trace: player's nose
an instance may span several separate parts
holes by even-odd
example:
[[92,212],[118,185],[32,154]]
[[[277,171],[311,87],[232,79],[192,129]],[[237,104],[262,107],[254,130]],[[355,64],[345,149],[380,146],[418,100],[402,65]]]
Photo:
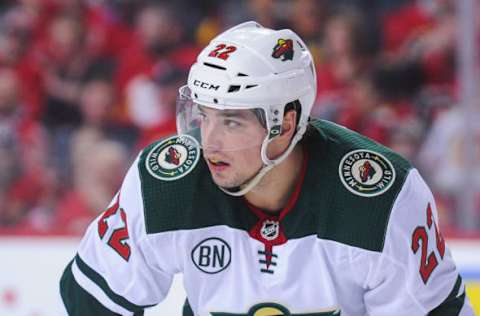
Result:
[[202,144],[202,148],[206,151],[212,151],[214,152],[223,150],[224,146],[222,136],[222,132],[220,129],[216,128],[214,124],[206,124],[202,125],[202,138],[201,140]]

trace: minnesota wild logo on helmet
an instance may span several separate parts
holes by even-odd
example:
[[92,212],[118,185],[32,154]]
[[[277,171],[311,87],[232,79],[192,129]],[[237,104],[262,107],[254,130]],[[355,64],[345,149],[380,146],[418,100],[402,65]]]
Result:
[[199,143],[192,137],[188,135],[176,135],[159,142],[148,154],[146,160],[146,168],[151,175],[156,178],[169,181],[178,179],[186,175],[193,170],[198,161],[200,156]]
[[276,44],[273,49],[273,52],[271,56],[277,59],[281,57],[282,57],[281,61],[292,60],[293,58],[294,52],[293,47],[293,43],[291,39],[278,39]]
[[317,312],[301,313],[292,313],[285,307],[279,304],[273,303],[261,303],[251,307],[247,313],[237,313],[215,312],[210,313],[213,316],[340,316],[340,310],[333,310]]
[[387,191],[395,181],[395,170],[389,160],[382,155],[373,151],[360,149],[349,152],[343,157],[339,165],[339,176],[344,186],[351,192],[357,195],[365,197],[371,197],[379,195]]

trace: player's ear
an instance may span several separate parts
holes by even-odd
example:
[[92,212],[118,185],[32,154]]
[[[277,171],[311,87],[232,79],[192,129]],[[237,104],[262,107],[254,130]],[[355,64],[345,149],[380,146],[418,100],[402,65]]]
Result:
[[282,131],[280,137],[283,137],[289,140],[293,137],[294,134],[296,129],[297,113],[295,110],[288,110],[284,115],[282,126]]

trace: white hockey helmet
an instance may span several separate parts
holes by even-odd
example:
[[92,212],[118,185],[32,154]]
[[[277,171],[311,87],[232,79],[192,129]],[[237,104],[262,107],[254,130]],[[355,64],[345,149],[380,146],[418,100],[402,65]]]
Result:
[[[275,30],[264,27],[251,20],[231,28],[214,38],[200,53],[195,64],[190,69],[187,85],[180,88],[177,103],[177,129],[180,134],[188,134],[197,138],[201,144],[198,122],[195,118],[195,104],[222,110],[242,110],[261,109],[267,134],[262,143],[261,157],[267,169],[263,174],[285,158],[304,134],[316,94],[316,75],[312,56],[307,47],[297,34],[288,29]],[[266,151],[269,142],[281,133],[285,105],[298,100],[301,106],[301,114],[295,135],[285,153],[273,160],[268,157]]]

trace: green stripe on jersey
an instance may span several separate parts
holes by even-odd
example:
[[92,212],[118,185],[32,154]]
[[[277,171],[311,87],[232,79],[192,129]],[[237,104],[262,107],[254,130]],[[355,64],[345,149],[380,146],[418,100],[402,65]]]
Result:
[[75,257],[75,261],[78,267],[82,273],[86,276],[93,282],[98,285],[111,300],[115,303],[132,312],[136,312],[143,311],[143,309],[150,307],[155,306],[155,304],[149,305],[137,305],[128,301],[128,300],[121,296],[117,294],[112,290],[110,288],[107,282],[101,275],[91,268],[82,260],[78,254]]
[[461,295],[458,295],[462,283],[462,279],[459,274],[452,290],[445,300],[437,307],[428,314],[428,316],[457,316],[460,312],[465,303],[465,289]]
[[182,316],[194,316],[194,314],[188,301],[188,299],[186,299],[184,303],[182,312]]
[[[119,316],[121,315],[111,311],[101,304],[98,300],[85,290],[76,282],[71,269],[73,263],[73,259],[68,265],[64,271],[60,281],[60,293],[65,307],[69,316],[83,316],[87,315],[106,316]],[[144,314],[142,310],[134,314],[134,316],[141,316]]]

